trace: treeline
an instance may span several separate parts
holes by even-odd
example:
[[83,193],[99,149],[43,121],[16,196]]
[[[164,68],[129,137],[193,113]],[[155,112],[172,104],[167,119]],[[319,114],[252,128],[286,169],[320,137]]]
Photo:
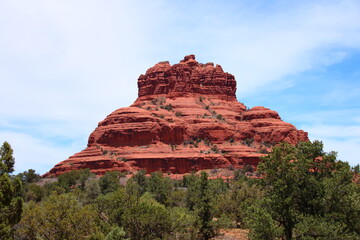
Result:
[[0,239],[129,239],[133,240],[148,239],[210,239],[218,234],[220,228],[241,228],[250,229],[249,239],[360,239],[360,189],[359,182],[354,181],[359,171],[359,165],[351,169],[347,163],[337,160],[335,152],[325,153],[321,141],[299,143],[296,147],[286,143],[276,146],[268,156],[264,157],[258,168],[261,179],[248,179],[243,170],[235,170],[232,180],[209,179],[207,173],[185,175],[181,180],[174,180],[160,172],[153,172],[148,176],[145,171],[139,171],[129,179],[121,172],[108,172],[99,179],[87,169],[65,173],[57,178],[44,181],[32,170],[12,176],[14,161],[10,145],[5,142],[1,149],[0,176]]

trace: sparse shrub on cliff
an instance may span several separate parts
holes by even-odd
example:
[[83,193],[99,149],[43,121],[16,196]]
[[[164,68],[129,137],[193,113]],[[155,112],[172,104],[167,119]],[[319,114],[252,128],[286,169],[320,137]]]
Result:
[[252,165],[246,164],[242,167],[244,168],[242,169],[244,173],[249,173],[247,172],[252,173],[254,172],[254,167]]
[[217,117],[218,120],[224,120],[221,114],[218,114]]
[[269,148],[270,147],[274,146],[276,143],[275,142],[271,142],[265,141],[264,140],[263,145]]
[[219,150],[217,145],[213,145],[211,148],[211,150],[215,153],[219,153]]
[[210,140],[207,138],[206,137],[203,141],[206,146],[210,146]]
[[127,158],[121,157],[117,157],[116,160],[124,162],[127,162],[128,161]]
[[151,100],[151,102],[153,105],[157,105],[159,101],[159,99],[157,98],[155,98]]
[[231,164],[230,165],[229,164],[227,168],[229,169],[227,170],[233,171],[235,169],[233,165]]
[[166,102],[166,98],[164,97],[157,97],[159,98],[155,98],[150,101],[151,103],[151,104],[155,105],[159,105],[161,106]]
[[268,150],[265,148],[260,148],[259,151],[259,153],[266,154],[268,153]]
[[175,151],[177,147],[176,145],[172,144],[170,144],[172,151]]
[[247,146],[251,146],[251,145],[254,141],[254,139],[252,138],[245,138],[247,139],[243,140],[243,143],[247,145]]
[[166,110],[171,111],[173,110],[173,106],[171,104],[167,104],[169,105],[161,106],[161,108]]
[[184,115],[180,112],[176,112],[175,115],[177,117],[182,117]]

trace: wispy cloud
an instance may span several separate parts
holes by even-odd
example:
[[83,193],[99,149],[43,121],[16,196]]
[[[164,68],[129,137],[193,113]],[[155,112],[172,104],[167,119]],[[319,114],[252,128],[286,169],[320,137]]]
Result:
[[[291,77],[313,69],[322,69],[345,60],[360,46],[360,5],[359,1],[298,1],[294,2],[270,1],[187,1],[173,2],[158,0],[149,2],[139,1],[70,1],[14,0],[0,2],[0,74],[1,88],[0,101],[4,103],[0,109],[1,121],[0,130],[7,133],[1,136],[16,140],[13,136],[19,136],[22,141],[32,145],[32,149],[17,143],[18,166],[26,166],[27,156],[43,151],[48,153],[48,161],[39,170],[43,172],[60,160],[56,153],[73,150],[71,143],[68,147],[55,145],[63,139],[74,138],[75,145],[80,146],[101,119],[117,108],[130,105],[137,96],[136,78],[156,61],[169,60],[173,63],[178,62],[186,54],[195,53],[200,62],[212,61],[221,64],[225,70],[235,75],[238,82],[238,97],[260,98],[262,94],[272,92],[280,95],[291,89],[298,78]],[[358,89],[351,90],[339,88],[318,97],[325,99],[336,99],[345,92],[350,93],[342,101],[345,107],[350,100],[357,99]],[[267,106],[271,99],[258,104]],[[304,115],[314,114],[305,110]],[[39,160],[33,157],[34,164]]]
[[72,145],[62,146],[58,144],[55,145],[50,142],[35,138],[33,136],[25,134],[8,131],[0,131],[0,139],[6,139],[11,145],[14,151],[15,163],[15,168],[16,172],[21,172],[30,169],[35,169],[39,173],[43,174],[50,169],[49,167],[56,163],[61,161],[67,158],[75,152],[81,150],[80,146]]
[[301,127],[309,132],[309,137],[313,140],[319,140],[323,141],[325,151],[334,151],[338,152],[338,158],[344,161],[348,162],[353,166],[360,163],[359,154],[360,156],[360,125],[347,126],[337,125],[315,125],[305,126],[305,125]]

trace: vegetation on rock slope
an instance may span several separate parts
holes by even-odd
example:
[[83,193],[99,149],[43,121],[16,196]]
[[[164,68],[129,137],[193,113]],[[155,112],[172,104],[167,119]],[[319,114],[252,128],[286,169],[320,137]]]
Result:
[[337,160],[335,152],[325,153],[321,142],[301,142],[296,146],[284,143],[274,147],[273,152],[263,158],[258,170],[262,175],[262,179],[248,179],[243,170],[235,170],[232,180],[209,179],[207,173],[185,175],[182,180],[173,180],[159,172],[151,173],[149,177],[144,171],[139,171],[129,179],[119,172],[108,172],[100,178],[92,175],[88,169],[69,172],[54,179],[44,181],[32,169],[16,176],[12,175],[14,160],[11,147],[7,142],[1,147],[0,178],[0,239],[179,239],[209,239],[218,234],[220,228],[250,228],[249,239],[358,239],[360,232],[360,185],[352,180],[357,167],[352,171],[347,163]]

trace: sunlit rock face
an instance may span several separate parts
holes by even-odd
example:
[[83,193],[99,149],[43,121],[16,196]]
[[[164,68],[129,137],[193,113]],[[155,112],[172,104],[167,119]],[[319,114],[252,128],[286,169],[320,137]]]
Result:
[[194,55],[189,55],[177,64],[171,65],[167,62],[161,62],[148,69],[144,75],[140,75],[138,82],[138,99],[129,107],[121,108],[116,110],[106,117],[90,135],[86,149],[55,165],[45,176],[56,176],[72,170],[87,168],[98,175],[102,175],[108,171],[118,171],[132,173],[144,168],[147,172],[162,171],[171,174],[182,174],[205,169],[226,168],[241,168],[245,165],[251,165],[256,168],[261,156],[267,155],[275,144],[284,141],[295,144],[301,141],[308,141],[307,133],[301,130],[297,130],[292,124],[282,121],[278,113],[265,107],[255,107],[250,109],[236,100],[236,81],[233,75],[224,72],[221,66],[210,63],[202,64],[197,62]]

